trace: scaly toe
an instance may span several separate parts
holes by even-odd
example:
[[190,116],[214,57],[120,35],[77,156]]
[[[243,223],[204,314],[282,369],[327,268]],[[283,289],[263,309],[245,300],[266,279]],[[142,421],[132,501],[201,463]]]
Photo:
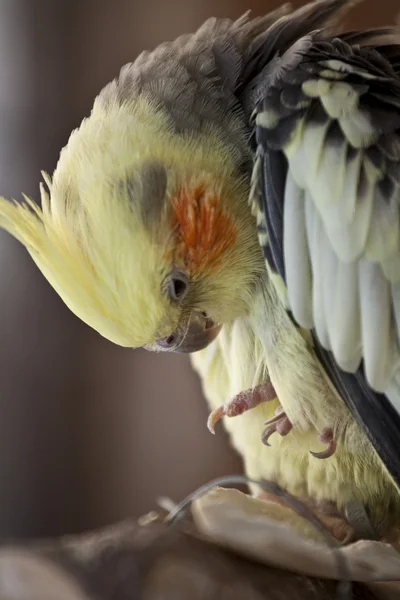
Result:
[[286,436],[292,429],[293,428],[292,424],[286,415],[285,414],[277,424],[276,429],[278,433],[282,436]]
[[271,401],[276,398],[276,393],[271,383],[272,382],[266,382],[253,388],[240,392],[228,403],[221,405],[212,411],[208,418],[207,425],[208,428],[211,433],[215,434],[215,426],[220,419],[225,416],[230,417],[236,417],[256,407],[262,403]]

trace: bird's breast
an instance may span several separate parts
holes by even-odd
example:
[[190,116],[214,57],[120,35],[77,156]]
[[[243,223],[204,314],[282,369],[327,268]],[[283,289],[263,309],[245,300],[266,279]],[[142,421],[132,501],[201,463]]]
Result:
[[[388,485],[387,476],[378,464],[376,456],[365,436],[327,380],[308,342],[294,325],[285,311],[267,297],[260,306],[256,305],[253,314],[224,327],[217,339],[206,349],[192,356],[192,364],[200,375],[207,400],[212,410],[231,399],[239,392],[253,387],[270,378],[279,399],[262,404],[240,416],[222,419],[234,446],[243,458],[246,473],[251,477],[272,480],[299,497],[307,497],[317,501],[328,501],[340,506],[356,498],[367,504],[371,498],[381,495]],[[265,421],[273,416],[280,403],[293,425],[293,429],[283,438],[276,432],[270,439],[270,447],[265,446],[261,440]],[[326,427],[332,427],[338,439],[336,452],[329,458],[322,460],[311,455],[309,451],[320,452],[324,447],[318,440],[319,432]],[[368,486],[359,484],[368,480]]]

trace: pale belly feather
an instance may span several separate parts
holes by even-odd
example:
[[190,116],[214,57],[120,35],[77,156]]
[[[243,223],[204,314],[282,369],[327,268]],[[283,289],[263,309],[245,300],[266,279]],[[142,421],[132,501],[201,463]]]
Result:
[[[203,388],[211,410],[228,401],[239,392],[261,383],[270,377],[282,405],[294,428],[285,438],[275,434],[270,438],[271,447],[264,446],[261,441],[265,421],[273,415],[278,405],[278,401],[265,403],[239,417],[222,419],[232,442],[243,458],[246,473],[252,478],[273,480],[298,497],[310,497],[317,501],[332,501],[341,509],[346,502],[356,499],[368,505],[383,497],[388,501],[395,492],[389,477],[382,468],[374,450],[340,398],[331,389],[308,344],[279,304],[270,302],[270,296],[263,292],[257,299],[251,316],[224,327],[216,341],[204,350],[192,355],[192,363],[202,379]],[[310,455],[309,450],[320,451],[323,447],[318,440],[319,431],[326,426],[333,427],[338,439],[337,450],[331,458],[320,460]]]

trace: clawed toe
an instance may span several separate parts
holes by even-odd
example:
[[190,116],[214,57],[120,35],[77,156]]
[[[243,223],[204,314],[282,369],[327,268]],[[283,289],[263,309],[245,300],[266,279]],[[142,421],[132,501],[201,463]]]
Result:
[[319,459],[323,459],[331,457],[335,453],[336,447],[336,442],[334,438],[333,429],[329,427],[325,427],[321,432],[319,436],[319,441],[327,446],[326,449],[320,452],[316,452],[310,451],[310,454],[314,457]]
[[278,433],[282,436],[286,436],[292,429],[292,425],[289,419],[284,412],[282,407],[279,407],[276,412],[276,414],[265,422],[265,425],[269,425],[264,429],[261,438],[262,443],[267,446],[270,446],[269,439],[274,432]]
[[215,434],[215,425],[223,416],[234,417],[242,414],[264,402],[268,402],[274,400],[276,397],[276,393],[271,382],[266,382],[251,389],[238,393],[231,401],[216,408],[209,416],[207,423],[208,428],[211,433]]

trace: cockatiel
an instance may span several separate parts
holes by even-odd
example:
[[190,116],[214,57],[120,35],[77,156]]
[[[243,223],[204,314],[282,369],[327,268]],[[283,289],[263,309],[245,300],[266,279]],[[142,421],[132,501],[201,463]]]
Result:
[[[90,115],[71,136],[52,178],[45,176],[49,193],[41,186],[41,209],[26,197],[23,205],[0,200],[0,225],[24,244],[40,270],[74,313],[103,336],[121,346],[191,353],[212,410],[210,429],[222,415],[241,417],[223,420],[251,478],[272,480],[325,515],[335,536],[342,541],[350,536],[387,538],[400,526],[400,134],[400,36],[392,29],[342,34],[336,28],[344,12],[354,3],[343,0],[319,0],[291,13],[289,5],[260,18],[210,19],[197,31],[145,53],[123,68],[118,78],[101,90]],[[271,501],[272,515],[302,528],[289,510]]]

